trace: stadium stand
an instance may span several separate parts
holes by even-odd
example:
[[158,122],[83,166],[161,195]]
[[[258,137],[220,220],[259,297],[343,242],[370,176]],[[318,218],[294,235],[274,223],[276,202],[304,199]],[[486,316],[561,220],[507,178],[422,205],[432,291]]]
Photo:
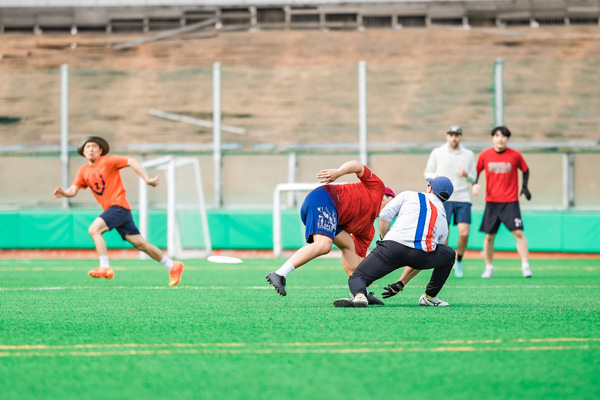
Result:
[[144,1],[122,1],[120,6],[104,7],[93,1],[47,1],[42,5],[36,1],[17,1],[5,0],[0,2],[0,32],[53,32],[104,31],[108,33],[139,32],[173,29],[212,18],[225,30],[270,29],[359,29],[425,27],[435,25],[483,27],[499,26],[584,25],[599,24],[600,0],[524,0],[506,1],[464,0],[436,2],[432,1],[332,1],[299,3],[290,1],[284,2],[267,1],[241,2],[220,1],[204,2],[197,1],[169,2],[169,6],[150,6]]

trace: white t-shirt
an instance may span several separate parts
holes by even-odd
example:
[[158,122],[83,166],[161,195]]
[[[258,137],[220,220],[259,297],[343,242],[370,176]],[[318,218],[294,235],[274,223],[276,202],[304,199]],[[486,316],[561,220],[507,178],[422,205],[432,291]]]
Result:
[[[445,176],[450,179],[454,187],[454,192],[448,201],[471,202],[469,191],[469,183],[474,183],[477,177],[474,153],[460,144],[458,150],[452,150],[449,145],[446,143],[441,146],[436,148],[431,152],[424,174],[426,178],[435,178],[439,176]],[[459,168],[466,170],[468,175],[467,177],[459,176],[458,171]]]
[[412,248],[419,249],[427,252],[434,251],[439,243],[444,243],[448,235],[448,228],[445,210],[442,201],[432,193],[426,193],[410,191],[404,191],[399,194],[386,205],[379,215],[380,219],[390,222],[393,218],[398,217],[382,240],[391,240]]

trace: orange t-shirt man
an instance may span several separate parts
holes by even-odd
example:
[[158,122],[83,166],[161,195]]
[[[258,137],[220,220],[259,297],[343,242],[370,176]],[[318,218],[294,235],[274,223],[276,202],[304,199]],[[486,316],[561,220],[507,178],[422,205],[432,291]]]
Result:
[[128,166],[128,157],[113,155],[102,156],[92,165],[87,164],[80,167],[77,173],[73,184],[81,189],[85,189],[89,187],[92,191],[94,196],[105,211],[112,206],[119,206],[131,211],[131,207],[126,198],[126,191],[123,184],[119,170]]

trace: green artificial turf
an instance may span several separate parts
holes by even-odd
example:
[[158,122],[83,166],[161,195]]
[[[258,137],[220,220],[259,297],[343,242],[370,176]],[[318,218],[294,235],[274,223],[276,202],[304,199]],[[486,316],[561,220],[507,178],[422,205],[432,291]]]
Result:
[[[94,260],[0,260],[0,395],[2,399],[105,399],[109,398],[174,399],[512,399],[600,399],[600,260],[531,260],[533,279],[523,279],[517,260],[497,260],[494,279],[481,279],[483,260],[465,260],[465,279],[450,278],[439,296],[450,303],[450,308],[418,307],[418,300],[431,273],[424,270],[398,295],[386,301],[386,305],[359,309],[335,309],[331,301],[348,295],[347,280],[338,259],[315,260],[288,276],[288,297],[280,297],[263,277],[281,264],[282,260],[250,259],[239,265],[212,264],[204,260],[188,260],[179,287],[167,287],[168,275],[163,266],[152,261],[113,260],[114,280],[88,278],[87,270],[96,266]],[[372,289],[378,296],[383,286],[398,279],[400,271],[373,284]]]

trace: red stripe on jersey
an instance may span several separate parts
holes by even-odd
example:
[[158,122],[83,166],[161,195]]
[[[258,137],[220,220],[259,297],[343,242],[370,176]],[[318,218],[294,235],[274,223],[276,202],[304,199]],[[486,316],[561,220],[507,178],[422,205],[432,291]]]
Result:
[[431,210],[431,214],[427,235],[425,239],[427,250],[429,252],[434,251],[432,244],[433,231],[435,226],[438,214],[437,208],[429,201],[429,203]]

